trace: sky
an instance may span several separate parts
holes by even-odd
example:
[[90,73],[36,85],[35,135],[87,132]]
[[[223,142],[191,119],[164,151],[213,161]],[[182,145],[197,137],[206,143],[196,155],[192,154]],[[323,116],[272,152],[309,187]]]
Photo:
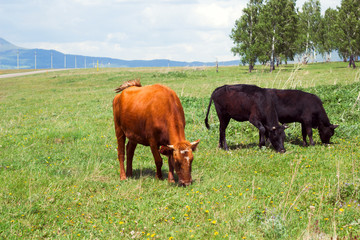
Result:
[[[203,61],[208,62],[237,60],[239,56],[234,56],[231,51],[233,43],[229,36],[236,20],[242,15],[242,9],[247,6],[248,0],[0,0],[0,37],[20,47],[31,48],[54,49],[63,53],[99,57],[108,57],[127,60],[140,60],[167,59],[177,61]],[[335,8],[340,5],[341,0],[320,0],[323,14],[328,7]],[[297,0],[297,6],[300,10],[305,0]]]

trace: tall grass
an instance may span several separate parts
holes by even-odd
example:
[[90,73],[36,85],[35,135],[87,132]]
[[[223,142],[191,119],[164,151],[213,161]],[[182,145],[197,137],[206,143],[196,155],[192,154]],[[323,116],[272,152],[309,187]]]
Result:
[[[75,70],[0,80],[0,168],[1,194],[0,237],[6,239],[30,238],[67,239],[287,239],[328,239],[336,237],[350,239],[360,235],[359,178],[359,116],[360,106],[356,103],[360,88],[358,73],[340,63],[327,64],[289,65],[269,74],[261,65],[252,74],[248,74],[246,67],[233,67],[219,68],[219,74],[212,68],[195,69],[189,68],[155,68],[127,69]],[[143,85],[158,83],[165,84],[177,92],[184,107],[187,124],[186,135],[188,140],[201,140],[193,162],[193,184],[186,188],[155,179],[155,165],[149,148],[140,145],[136,150],[133,163],[134,177],[120,182],[111,104],[114,95],[113,90],[124,81],[139,77]],[[236,83],[256,84],[265,87],[296,87],[317,94],[321,99],[332,123],[339,124],[331,145],[321,145],[318,133],[314,130],[315,147],[301,147],[301,132],[299,124],[291,124],[287,131],[286,154],[278,154],[269,146],[261,149],[257,147],[258,131],[248,123],[231,122],[227,130],[227,138],[230,148],[228,152],[218,149],[219,122],[213,106],[210,115],[210,130],[206,129],[203,122],[210,94],[218,86]],[[168,169],[165,158],[162,172],[166,176]]]

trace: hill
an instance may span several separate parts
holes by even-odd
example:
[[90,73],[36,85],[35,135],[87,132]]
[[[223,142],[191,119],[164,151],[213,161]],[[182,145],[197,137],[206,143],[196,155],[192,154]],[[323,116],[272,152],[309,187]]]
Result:
[[[174,61],[166,59],[144,60],[126,60],[111,58],[86,56],[70,54],[65,54],[55,50],[35,49],[28,49],[16,46],[0,37],[0,69],[14,69],[19,67],[21,69],[33,69],[35,68],[40,69],[63,68],[89,68],[96,67],[98,61],[100,67],[166,67],[170,66],[172,67],[195,66],[214,66],[216,62],[192,62]],[[240,61],[229,61],[225,62],[220,62],[219,65],[226,66],[239,65]],[[35,65],[35,56],[36,58],[36,68]]]
[[4,39],[0,38],[0,52],[3,52],[11,50],[14,50],[23,49],[19,47],[14,45],[13,44],[9,42]]

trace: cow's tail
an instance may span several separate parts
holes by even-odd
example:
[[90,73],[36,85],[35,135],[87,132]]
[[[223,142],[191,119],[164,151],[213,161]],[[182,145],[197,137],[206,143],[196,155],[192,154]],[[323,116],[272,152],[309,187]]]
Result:
[[211,95],[210,100],[207,111],[205,120],[205,124],[208,130],[209,128],[210,130],[210,127],[208,123],[208,117],[210,110],[213,99]]
[[140,82],[140,79],[133,79],[135,80],[130,80],[124,83],[120,86],[114,90],[117,93],[119,93],[125,89],[129,87],[136,86],[136,87],[140,87],[142,86]]

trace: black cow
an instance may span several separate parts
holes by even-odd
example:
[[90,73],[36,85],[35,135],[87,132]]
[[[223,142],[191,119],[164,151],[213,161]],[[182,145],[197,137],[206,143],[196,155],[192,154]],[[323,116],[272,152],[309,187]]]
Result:
[[316,95],[305,92],[298,90],[289,90],[267,89],[268,92],[272,94],[279,120],[282,123],[286,123],[297,122],[301,123],[302,128],[303,144],[305,146],[307,145],[306,136],[309,136],[310,145],[315,145],[312,137],[312,128],[318,128],[319,133],[321,141],[326,144],[329,144],[331,138],[334,134],[334,129],[339,126],[331,124],[323,106],[322,101]]
[[259,147],[265,146],[265,133],[269,136],[270,141],[277,152],[285,152],[284,143],[285,136],[284,127],[279,124],[278,118],[272,98],[270,94],[265,89],[252,85],[239,84],[237,85],[225,85],[215,89],[211,96],[205,120],[206,126],[209,130],[208,115],[213,100],[220,123],[220,134],[219,147],[228,150],[225,135],[225,131],[231,118],[237,121],[248,121],[259,129]]

